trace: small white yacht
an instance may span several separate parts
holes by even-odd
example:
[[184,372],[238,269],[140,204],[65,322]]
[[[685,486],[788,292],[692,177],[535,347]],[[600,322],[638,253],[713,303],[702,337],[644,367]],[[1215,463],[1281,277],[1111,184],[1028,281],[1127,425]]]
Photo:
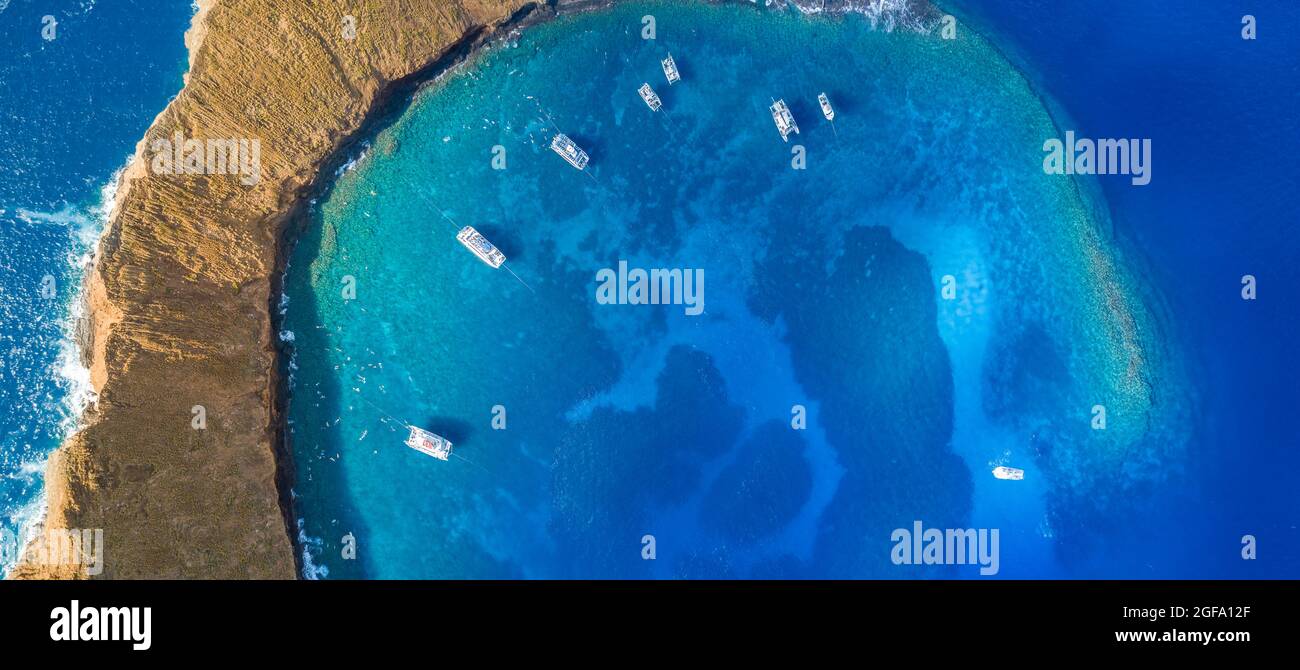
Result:
[[644,83],[638,91],[642,99],[644,100],[651,110],[657,112],[661,108],[662,104],[661,100],[658,95],[654,92],[649,83]]
[[784,99],[774,101],[770,108],[774,121],[783,141],[788,141],[788,135],[792,133],[798,134],[800,131]]
[[681,77],[675,62],[670,52],[667,58],[663,59],[661,62],[667,80],[670,85],[680,81]]
[[1003,466],[998,466],[991,471],[995,478],[1005,480],[1023,480],[1025,472],[1021,469]]
[[579,148],[567,135],[560,133],[553,138],[551,145],[552,150],[558,154],[574,167],[580,170],[584,170],[589,161],[589,157],[586,152]]
[[833,108],[826,93],[822,91],[817,98],[823,114],[828,121],[833,121],[835,117],[835,113]]
[[484,262],[494,268],[498,268],[505,262],[506,258],[502,252],[471,226],[466,226],[457,233],[457,240]]
[[410,425],[410,435],[404,444],[416,450],[443,461],[448,461],[451,454],[453,445],[449,440],[426,430]]

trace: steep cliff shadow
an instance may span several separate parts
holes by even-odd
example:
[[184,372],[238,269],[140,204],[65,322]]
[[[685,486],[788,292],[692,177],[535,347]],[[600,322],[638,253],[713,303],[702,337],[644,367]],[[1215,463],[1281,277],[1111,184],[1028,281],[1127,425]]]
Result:
[[[285,277],[292,299],[287,316],[277,318],[279,328],[296,327],[293,341],[282,344],[280,360],[282,374],[295,374],[296,386],[285,399],[286,417],[293,421],[284,435],[285,450],[292,459],[294,470],[288,483],[294,491],[291,510],[295,555],[301,574],[308,573],[304,548],[316,567],[328,566],[330,578],[359,579],[375,573],[364,550],[369,534],[368,529],[344,492],[350,490],[340,456],[353,447],[352,440],[346,439],[333,421],[344,413],[344,390],[336,381],[329,354],[337,346],[330,332],[318,327],[324,321],[319,303],[305,273]],[[318,217],[312,217],[311,226],[301,241],[303,247],[297,251],[296,262],[304,264],[321,254],[323,236]],[[345,536],[356,538],[355,560],[344,559]],[[297,370],[288,370],[291,355]],[[303,508],[303,499],[311,501],[311,508]]]
[[[310,415],[341,416],[344,390],[327,374],[312,378],[310,387],[301,382],[292,392],[288,384],[291,356],[296,355],[297,373],[304,378],[313,365],[329,371],[328,353],[334,345],[327,332],[315,327],[322,323],[321,306],[308,286],[291,292],[299,299],[291,305],[292,319],[279,313],[286,282],[307,281],[306,275],[290,278],[285,271],[290,258],[307,265],[324,251],[320,217],[312,211],[311,203],[327,201],[334,189],[339,170],[406,113],[421,88],[472,54],[485,40],[536,21],[553,12],[548,5],[530,4],[520,9],[493,32],[484,27],[468,32],[442,55],[411,74],[388,85],[376,99],[362,124],[323,162],[316,182],[298,199],[278,240],[278,261],[268,307],[276,332],[285,330],[286,319],[298,325],[295,341],[280,344],[277,366],[280,376],[274,403],[281,421],[277,452],[277,477],[281,504],[300,574],[304,573],[304,545],[317,557],[329,556],[330,578],[361,578],[378,573],[363,549],[369,532],[348,501],[338,494],[348,490],[346,475],[334,456],[344,451],[342,435],[324,428],[324,422],[287,426],[289,404],[298,401],[322,408]],[[299,501],[307,488],[327,495],[311,497],[315,501],[329,501],[329,511],[310,510],[313,521],[300,531],[297,520],[305,517]],[[357,538],[356,560],[339,560],[345,534]],[[519,253],[517,246],[503,253]]]

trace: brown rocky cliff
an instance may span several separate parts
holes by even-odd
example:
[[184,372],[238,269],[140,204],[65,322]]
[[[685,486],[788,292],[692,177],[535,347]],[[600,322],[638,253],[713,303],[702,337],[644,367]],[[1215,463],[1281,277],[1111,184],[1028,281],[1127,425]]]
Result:
[[[184,88],[149,129],[122,181],[114,214],[85,284],[90,317],[82,343],[98,395],[97,406],[86,414],[86,426],[50,458],[46,528],[104,528],[104,578],[293,578],[296,564],[277,481],[278,384],[270,306],[291,216],[327,162],[333,159],[398,82],[435,65],[449,51],[485,35],[531,3],[518,0],[217,0],[203,4],[190,33],[191,69]],[[171,175],[152,172],[153,141],[178,134],[187,139],[258,139],[260,146],[261,181],[249,187],[236,175]],[[78,577],[86,571],[29,562],[15,569],[15,578]],[[194,430],[192,406],[205,407],[206,429]],[[355,39],[344,38],[345,15],[356,17]]]

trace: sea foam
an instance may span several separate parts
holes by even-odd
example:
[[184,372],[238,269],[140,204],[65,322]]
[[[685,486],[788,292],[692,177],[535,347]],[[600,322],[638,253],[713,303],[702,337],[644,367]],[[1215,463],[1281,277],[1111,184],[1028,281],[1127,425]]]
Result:
[[[83,299],[83,280],[92,263],[94,250],[115,209],[119,180],[133,159],[128,156],[123,166],[116,171],[101,189],[99,203],[83,208],[67,205],[55,212],[43,212],[20,208],[15,209],[16,218],[32,225],[66,226],[72,239],[67,255],[68,267],[65,279],[73,289],[67,300],[65,313],[59,323],[61,339],[57,356],[50,372],[62,394],[61,401],[54,410],[57,423],[56,437],[60,444],[80,428],[83,412],[97,400],[89,369],[83,362],[81,347],[77,335],[80,324],[86,319],[86,306]],[[47,509],[43,477],[48,457],[35,461],[26,461],[20,467],[20,474],[35,479],[41,488],[40,493],[11,513],[10,520],[19,530],[20,546],[37,533],[43,525]],[[16,557],[5,556],[0,568],[0,575],[7,575]]]

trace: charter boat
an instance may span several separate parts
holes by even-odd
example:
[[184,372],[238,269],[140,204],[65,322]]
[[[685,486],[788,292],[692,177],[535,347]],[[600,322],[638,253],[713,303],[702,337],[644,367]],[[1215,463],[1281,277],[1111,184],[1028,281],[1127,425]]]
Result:
[[800,131],[785,101],[783,99],[774,101],[770,108],[774,121],[783,141],[788,141],[788,135],[793,132],[797,135]]
[[1003,466],[998,466],[991,471],[996,479],[1011,480],[1023,480],[1025,472],[1021,469]]
[[457,240],[464,246],[472,252],[481,260],[493,268],[498,268],[505,262],[506,258],[502,252],[471,226],[466,226],[457,233]]
[[677,82],[681,79],[679,71],[671,53],[664,59],[661,62],[667,80],[670,85]]
[[448,461],[451,454],[453,445],[449,440],[431,432],[414,426],[409,426],[410,434],[405,442],[406,445],[425,454],[444,461]]
[[662,105],[661,100],[658,95],[654,92],[649,83],[644,83],[638,90],[639,94],[652,111],[658,112]]
[[578,147],[567,135],[560,133],[553,138],[551,145],[552,150],[558,154],[574,167],[580,170],[584,170],[589,161],[587,153]]
[[823,114],[828,121],[833,121],[835,117],[835,113],[833,109],[826,93],[822,91],[817,98]]

